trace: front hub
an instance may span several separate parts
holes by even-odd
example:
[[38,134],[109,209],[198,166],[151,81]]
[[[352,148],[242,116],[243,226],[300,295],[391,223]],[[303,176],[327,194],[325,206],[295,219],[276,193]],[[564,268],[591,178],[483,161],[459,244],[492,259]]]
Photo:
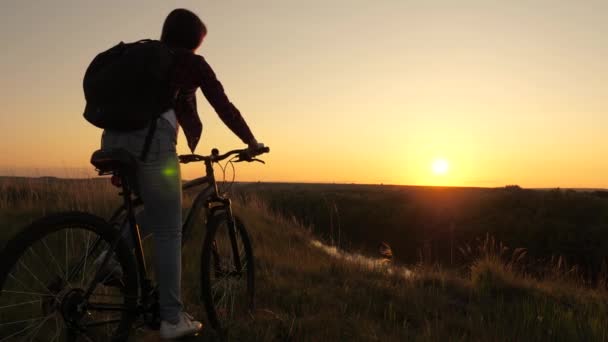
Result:
[[47,285],[47,289],[49,293],[50,293],[54,296],[46,298],[42,302],[42,310],[44,315],[49,315],[56,311],[60,309],[61,303],[60,296],[61,298],[61,293],[65,290],[66,284],[64,280],[60,277],[57,277]]
[[72,325],[77,323],[86,313],[86,308],[87,304],[86,300],[84,296],[85,292],[81,289],[72,289],[64,296],[61,305],[61,312],[64,319],[68,324]]

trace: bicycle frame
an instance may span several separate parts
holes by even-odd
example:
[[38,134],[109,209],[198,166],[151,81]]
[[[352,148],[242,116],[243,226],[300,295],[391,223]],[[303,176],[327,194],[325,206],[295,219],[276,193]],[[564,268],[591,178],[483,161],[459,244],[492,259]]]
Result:
[[[208,215],[213,215],[218,211],[224,210],[226,212],[230,227],[234,227],[234,221],[230,199],[219,194],[212,163],[210,160],[204,160],[206,175],[187,182],[182,185],[182,190],[187,190],[202,185],[206,185],[196,196],[183,224],[182,229],[183,239],[187,239],[191,226],[195,219],[195,213],[202,209],[208,209]],[[140,230],[136,223],[134,209],[136,206],[144,204],[140,197],[132,198],[132,193],[129,186],[123,188],[122,196],[124,200],[124,204],[116,210],[108,222],[117,222],[121,215],[126,211],[127,215],[121,224],[121,232],[120,236],[124,236],[125,223],[127,223],[134,242],[134,252],[138,266],[138,272],[140,288],[144,297],[149,293],[149,286],[150,282],[148,278],[141,238]],[[234,229],[230,229],[229,234],[234,253],[236,268],[239,272],[242,268],[238,254],[236,235]],[[109,253],[102,264],[104,267],[109,257]],[[122,183],[128,185],[128,180],[124,179]],[[93,292],[95,283],[88,291]],[[116,245],[111,246],[114,249]]]

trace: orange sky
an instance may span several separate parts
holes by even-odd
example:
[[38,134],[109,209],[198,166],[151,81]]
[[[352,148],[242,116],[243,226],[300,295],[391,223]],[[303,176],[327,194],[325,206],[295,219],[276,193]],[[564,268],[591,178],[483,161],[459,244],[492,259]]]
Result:
[[[602,1],[377,1],[199,1],[50,1],[4,0],[0,3],[0,40],[4,49],[0,57],[0,175],[60,175],[77,176],[93,170],[88,164],[90,153],[99,147],[100,131],[86,122],[81,115],[84,105],[81,84],[84,71],[94,55],[118,42],[158,37],[164,16],[175,7],[186,7],[199,14],[210,30],[200,52],[207,58],[225,87],[228,95],[242,112],[258,139],[271,147],[272,153],[266,156],[267,165],[238,165],[238,181],[340,182],[475,186],[501,186],[514,183],[526,187],[608,187],[608,139],[604,138],[608,105],[608,2]],[[199,109],[205,128],[197,153],[206,154],[214,145],[223,150],[242,146],[199,94]],[[432,174],[431,165],[439,157],[449,160],[450,170],[444,175]],[[185,179],[200,176],[201,166],[191,165],[182,168]],[[178,151],[187,152],[184,138],[180,135]]]

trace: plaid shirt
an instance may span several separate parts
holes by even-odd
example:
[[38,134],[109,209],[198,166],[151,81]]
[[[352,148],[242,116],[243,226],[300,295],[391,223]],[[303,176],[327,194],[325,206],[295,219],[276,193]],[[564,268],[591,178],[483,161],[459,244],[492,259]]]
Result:
[[193,153],[202,135],[202,124],[198,114],[195,92],[200,87],[205,97],[229,129],[234,133],[246,144],[252,142],[255,138],[239,111],[229,100],[225,93],[222,85],[217,79],[215,73],[203,57],[190,52],[182,51],[175,51],[175,62],[171,82],[172,89],[178,94],[175,105],[175,111],[179,125],[183,128],[190,149]]

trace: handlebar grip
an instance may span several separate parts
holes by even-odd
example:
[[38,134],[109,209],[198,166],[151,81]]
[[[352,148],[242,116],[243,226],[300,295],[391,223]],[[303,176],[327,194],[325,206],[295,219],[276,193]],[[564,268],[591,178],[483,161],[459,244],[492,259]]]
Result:
[[260,149],[259,152],[264,153],[268,153],[270,152],[270,148],[268,147],[264,147]]

